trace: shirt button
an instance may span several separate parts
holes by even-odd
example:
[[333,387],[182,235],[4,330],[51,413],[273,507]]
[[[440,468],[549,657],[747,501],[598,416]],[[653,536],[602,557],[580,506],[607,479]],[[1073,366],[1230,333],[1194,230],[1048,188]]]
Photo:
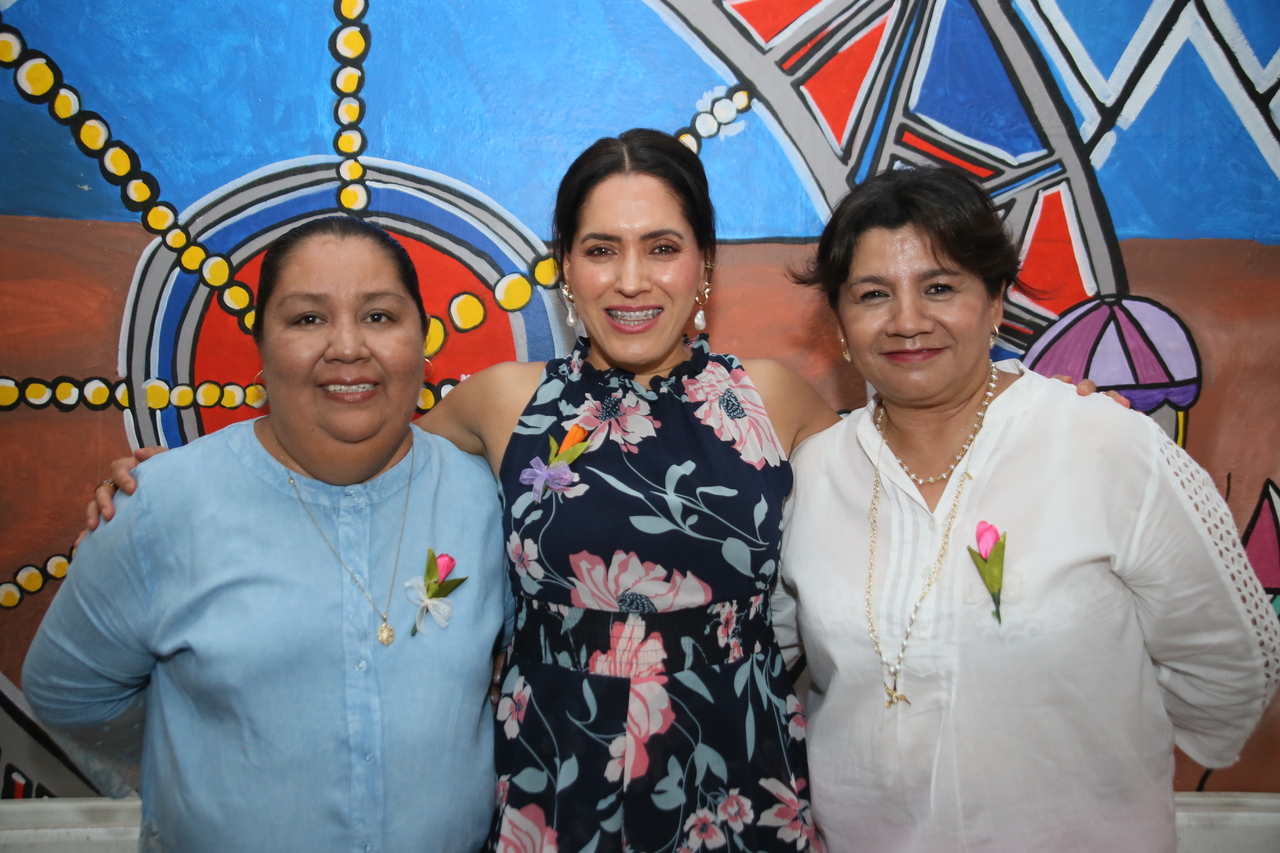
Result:
[[367,753],[365,757],[365,762],[370,763],[373,761],[374,755],[371,753]]
[[365,660],[361,660],[357,663],[356,667],[358,671],[362,671],[366,670],[367,666],[367,662]]
[[368,853],[368,851],[371,851],[372,847],[370,843],[366,843],[364,846],[364,850]]

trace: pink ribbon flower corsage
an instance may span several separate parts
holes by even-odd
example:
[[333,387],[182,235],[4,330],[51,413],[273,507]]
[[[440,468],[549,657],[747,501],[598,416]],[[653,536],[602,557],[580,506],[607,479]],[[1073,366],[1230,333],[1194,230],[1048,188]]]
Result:
[[554,438],[548,436],[550,444],[550,454],[548,462],[544,464],[538,457],[531,460],[530,467],[523,470],[520,475],[520,483],[531,486],[534,499],[539,503],[547,490],[562,492],[570,488],[578,479],[578,475],[570,470],[569,465],[591,446],[583,441],[589,435],[582,426],[575,424],[568,432],[564,440],[558,446]]
[[446,597],[468,578],[447,579],[456,565],[456,560],[448,554],[437,555],[430,548],[423,579],[416,578],[405,583],[406,596],[418,607],[414,626],[411,631],[412,637],[421,630],[425,616],[429,613],[441,628],[446,628],[453,611],[453,602]]
[[991,596],[995,607],[993,613],[998,623],[1002,623],[1000,611],[1000,601],[1003,578],[1004,559],[1006,543],[1006,534],[1002,534],[995,526],[981,520],[977,526],[976,535],[978,548],[969,547],[968,551],[976,566],[983,582]]

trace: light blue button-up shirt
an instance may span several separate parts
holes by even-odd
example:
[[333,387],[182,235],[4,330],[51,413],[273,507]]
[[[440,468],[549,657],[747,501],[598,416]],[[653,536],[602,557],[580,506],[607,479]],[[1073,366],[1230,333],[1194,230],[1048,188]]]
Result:
[[[366,483],[340,487],[294,476],[316,522],[381,610],[389,604],[395,642],[385,648],[376,637],[381,618],[329,549],[288,482],[288,472],[258,443],[250,423],[233,425],[139,466],[136,496],[117,495],[117,516],[85,540],[27,656],[22,686],[38,716],[57,729],[109,724],[145,690],[142,778],[144,845],[173,851],[473,851],[483,842],[493,810],[492,715],[486,696],[494,648],[510,612],[495,487],[487,465],[414,427],[414,451],[388,472]],[[453,576],[468,579],[452,593],[453,616],[444,630],[428,615],[418,635],[410,636],[417,610],[403,584],[424,571],[428,547],[457,559]],[[398,577],[391,578],[403,521]]]

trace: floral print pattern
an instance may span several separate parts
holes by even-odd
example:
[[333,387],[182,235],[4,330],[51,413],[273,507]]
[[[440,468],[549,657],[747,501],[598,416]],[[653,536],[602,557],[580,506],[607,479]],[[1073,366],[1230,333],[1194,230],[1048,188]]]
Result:
[[[518,594],[515,636],[509,652],[497,712],[496,758],[501,803],[488,849],[664,853],[687,851],[788,851],[818,848],[805,796],[804,719],[772,635],[767,594],[776,577],[782,504],[791,487],[791,470],[751,380],[732,356],[713,355],[701,339],[690,343],[689,360],[645,387],[624,371],[596,369],[587,360],[584,340],[569,358],[547,362],[540,386],[522,414],[500,469],[511,581]],[[571,464],[578,479],[563,491],[547,487],[537,501],[520,478],[527,459],[542,458],[564,430],[585,429],[587,447]]]

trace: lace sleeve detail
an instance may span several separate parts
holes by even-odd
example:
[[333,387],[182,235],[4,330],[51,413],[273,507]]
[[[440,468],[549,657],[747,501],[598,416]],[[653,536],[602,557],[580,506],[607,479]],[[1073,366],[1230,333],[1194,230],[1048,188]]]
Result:
[[1232,515],[1208,473],[1185,452],[1161,432],[1160,448],[1163,459],[1200,522],[1202,534],[1213,546],[1222,575],[1228,579],[1239,600],[1239,608],[1253,632],[1265,680],[1266,692],[1264,707],[1280,683],[1280,621],[1271,606],[1241,545]]

